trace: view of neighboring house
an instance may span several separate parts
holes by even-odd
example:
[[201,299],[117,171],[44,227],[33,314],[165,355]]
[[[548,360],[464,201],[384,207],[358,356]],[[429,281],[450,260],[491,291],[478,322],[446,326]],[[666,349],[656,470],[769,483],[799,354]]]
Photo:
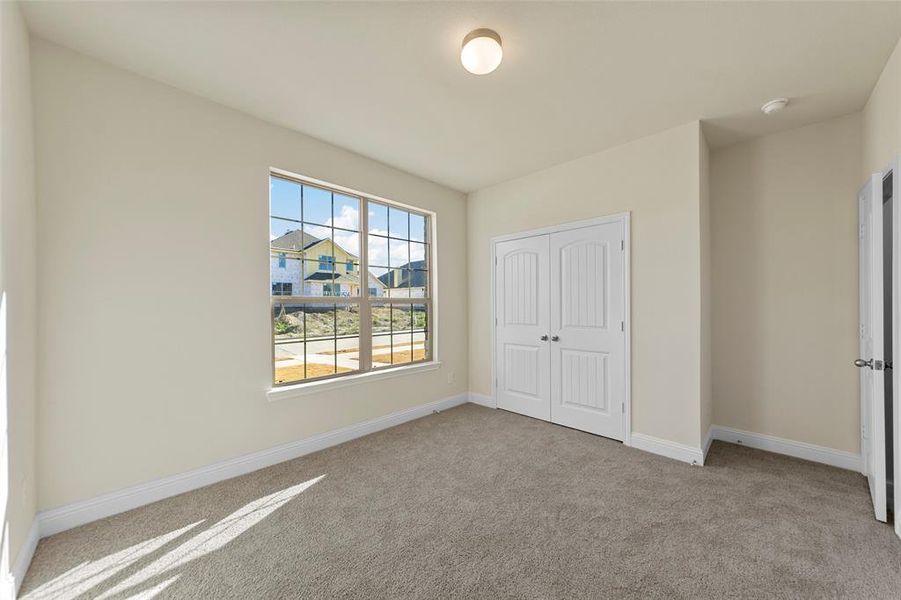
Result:
[[[270,244],[271,249],[270,260],[272,295],[341,296],[360,296],[359,258],[331,240],[318,238],[300,230],[294,230],[272,240]],[[386,285],[369,273],[368,284],[370,296],[384,296]]]
[[392,290],[396,288],[403,290],[400,294],[404,297],[425,297],[428,276],[425,259],[411,262],[397,268],[393,268],[377,278],[387,289],[389,297],[397,294],[392,294]]

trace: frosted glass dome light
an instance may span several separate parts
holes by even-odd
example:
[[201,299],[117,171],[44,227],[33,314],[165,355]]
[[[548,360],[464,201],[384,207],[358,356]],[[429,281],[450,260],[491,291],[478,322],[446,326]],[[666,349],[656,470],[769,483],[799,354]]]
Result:
[[464,37],[461,53],[461,61],[465,69],[472,74],[481,75],[493,72],[502,62],[503,53],[500,36],[494,30],[482,28],[474,30]]

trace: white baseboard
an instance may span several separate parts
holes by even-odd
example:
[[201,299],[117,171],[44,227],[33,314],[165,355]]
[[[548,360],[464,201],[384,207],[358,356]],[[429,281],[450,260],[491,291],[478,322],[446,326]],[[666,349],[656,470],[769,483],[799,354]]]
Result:
[[32,523],[24,543],[20,549],[12,568],[13,585],[15,593],[17,594],[30,564],[37,546],[39,539],[39,520],[35,518]]
[[702,446],[703,456],[705,461],[711,445],[714,438],[713,437],[714,426],[712,424],[708,429]]
[[466,403],[470,396],[465,393],[425,404],[294,442],[216,463],[187,472],[155,480],[89,499],[41,512],[37,516],[40,537],[44,537],[163,499],[305,455],[428,415],[435,411],[445,410]]
[[473,392],[469,392],[469,402],[490,408],[497,408],[493,398],[490,396]]
[[631,435],[631,446],[638,449],[695,465],[703,465],[704,458],[704,454],[701,448],[697,448],[654,437],[647,435],[633,432]]
[[754,448],[850,470],[861,472],[861,458],[859,454],[842,451],[820,446],[732,428],[714,425],[712,429],[713,439],[743,445]]

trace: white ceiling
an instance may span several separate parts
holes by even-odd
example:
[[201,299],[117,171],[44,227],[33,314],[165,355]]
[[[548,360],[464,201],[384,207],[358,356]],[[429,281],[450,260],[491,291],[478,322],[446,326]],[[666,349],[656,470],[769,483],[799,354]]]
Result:
[[[30,27],[39,36],[270,121],[294,129],[462,191],[478,189],[696,119],[704,119],[709,142],[715,146],[852,112],[863,106],[901,31],[901,4],[857,2],[705,3],[610,2],[586,3],[399,3],[29,2],[23,7]],[[479,77],[464,72],[458,58],[463,35],[477,27],[494,27],[503,38],[505,59],[495,74]],[[776,116],[764,117],[757,108],[776,95],[792,97],[791,107]]]

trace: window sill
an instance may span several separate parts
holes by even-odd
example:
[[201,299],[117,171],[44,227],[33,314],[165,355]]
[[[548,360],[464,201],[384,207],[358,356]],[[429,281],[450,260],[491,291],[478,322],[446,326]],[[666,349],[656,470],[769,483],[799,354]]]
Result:
[[266,392],[267,400],[271,402],[288,399],[371,382],[379,380],[435,370],[442,364],[438,361],[429,361],[412,365],[386,369],[353,375],[349,375],[326,380],[272,388]]

